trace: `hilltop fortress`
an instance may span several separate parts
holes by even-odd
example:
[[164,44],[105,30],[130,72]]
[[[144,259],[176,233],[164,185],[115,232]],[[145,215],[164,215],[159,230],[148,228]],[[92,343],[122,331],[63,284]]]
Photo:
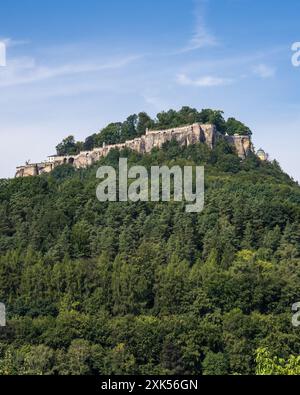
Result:
[[196,123],[191,125],[163,130],[155,130],[151,131],[147,130],[145,135],[119,144],[109,145],[103,145],[103,147],[95,148],[90,151],[83,151],[76,155],[70,156],[50,156],[47,160],[40,163],[26,163],[25,165],[17,167],[16,173],[16,177],[34,176],[50,172],[56,167],[63,164],[70,164],[78,169],[87,167],[91,165],[107,155],[113,149],[121,150],[125,148],[131,149],[140,153],[145,153],[150,152],[154,147],[161,148],[164,143],[175,139],[181,145],[186,146],[200,142],[207,144],[212,149],[219,139],[224,139],[234,146],[240,158],[244,159],[253,148],[250,136],[246,135],[237,135],[231,136],[222,134],[217,131],[215,126],[210,124],[202,124]]

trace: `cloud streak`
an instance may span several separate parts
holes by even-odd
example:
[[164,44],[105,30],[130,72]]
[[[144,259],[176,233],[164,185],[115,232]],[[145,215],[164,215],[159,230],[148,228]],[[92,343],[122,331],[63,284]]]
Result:
[[181,53],[193,51],[205,47],[213,46],[217,45],[217,41],[213,34],[209,31],[206,25],[205,18],[205,0],[199,0],[195,2],[195,9],[194,13],[196,22],[193,36],[185,47],[180,50]]
[[275,68],[269,66],[265,64],[259,64],[253,68],[253,73],[263,79],[274,77],[274,76],[276,72]]
[[183,86],[204,87],[213,87],[220,86],[229,85],[233,83],[232,79],[225,78],[212,76],[209,75],[200,77],[201,78],[193,79],[189,78],[186,74],[178,74],[176,80],[178,84]]
[[21,57],[9,60],[7,66],[0,71],[0,87],[6,87],[39,82],[63,76],[75,75],[82,73],[89,73],[123,68],[140,58],[140,56],[128,56],[126,57],[105,62],[98,61],[96,60],[87,62],[64,64],[55,66],[39,65],[34,58],[25,57]]

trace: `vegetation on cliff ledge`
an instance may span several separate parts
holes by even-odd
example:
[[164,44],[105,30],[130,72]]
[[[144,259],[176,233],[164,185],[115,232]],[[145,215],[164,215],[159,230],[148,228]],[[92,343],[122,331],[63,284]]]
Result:
[[206,177],[205,210],[198,214],[186,214],[183,203],[99,203],[95,196],[97,166],[77,171],[67,165],[56,168],[50,175],[0,181],[0,300],[7,305],[8,326],[0,332],[0,374],[188,374],[261,374],[299,371],[300,337],[300,330],[291,325],[291,305],[300,299],[300,187],[281,171],[278,163],[263,163],[252,154],[244,161],[240,160],[231,146],[222,141],[212,150],[203,144],[180,148],[174,141],[143,156],[129,151],[120,152],[113,150],[100,162],[117,167],[119,155],[128,157],[129,164],[205,165]]
[[89,151],[96,147],[101,147],[105,144],[115,144],[120,143],[139,137],[145,133],[147,129],[153,129],[160,130],[187,125],[195,123],[212,124],[216,125],[219,132],[223,134],[227,133],[231,135],[237,134],[242,135],[251,135],[251,130],[241,122],[233,118],[229,118],[226,122],[223,116],[223,111],[218,110],[204,109],[200,111],[186,106],[177,111],[173,110],[158,113],[154,120],[147,114],[143,112],[131,115],[123,122],[119,122],[111,123],[97,133],[95,133],[87,137],[84,142],[76,142],[73,135],[66,137],[61,143],[57,145],[56,150],[58,155],[73,155],[77,154],[81,151]]

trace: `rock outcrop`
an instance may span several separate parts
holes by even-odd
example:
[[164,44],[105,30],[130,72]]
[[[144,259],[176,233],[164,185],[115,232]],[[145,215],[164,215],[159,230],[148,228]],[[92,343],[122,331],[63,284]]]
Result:
[[249,135],[242,136],[238,135],[230,136],[225,136],[219,133],[214,125],[194,123],[196,124],[164,130],[160,130],[146,131],[146,134],[138,138],[114,145],[108,145],[88,151],[83,151],[76,155],[72,156],[56,156],[50,157],[47,161],[39,163],[25,165],[17,167],[16,177],[20,177],[33,176],[50,172],[57,166],[68,163],[73,165],[76,168],[86,168],[108,154],[113,149],[120,149],[128,148],[141,153],[145,153],[150,152],[154,147],[161,148],[164,143],[175,139],[181,145],[188,145],[200,142],[206,144],[212,149],[218,139],[224,139],[234,146],[240,158],[244,159],[252,149],[251,139]]

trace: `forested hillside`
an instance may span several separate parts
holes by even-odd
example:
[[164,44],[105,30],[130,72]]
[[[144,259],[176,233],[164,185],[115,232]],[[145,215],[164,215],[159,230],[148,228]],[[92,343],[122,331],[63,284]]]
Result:
[[300,187],[282,171],[277,163],[261,162],[253,153],[242,162],[230,146],[221,141],[212,151],[203,143],[183,148],[173,141],[161,148],[143,156],[134,152],[113,150],[99,164],[118,166],[118,156],[128,157],[129,165],[205,165],[205,210],[201,213],[186,214],[184,203],[167,202],[155,203],[101,203],[96,198],[96,166],[78,171],[67,165],[56,168],[50,175],[0,181],[0,301],[6,304],[8,319],[7,328],[0,328],[0,374],[261,374],[276,356],[288,361],[291,356],[300,356],[300,329],[291,325],[291,305],[300,300]]

